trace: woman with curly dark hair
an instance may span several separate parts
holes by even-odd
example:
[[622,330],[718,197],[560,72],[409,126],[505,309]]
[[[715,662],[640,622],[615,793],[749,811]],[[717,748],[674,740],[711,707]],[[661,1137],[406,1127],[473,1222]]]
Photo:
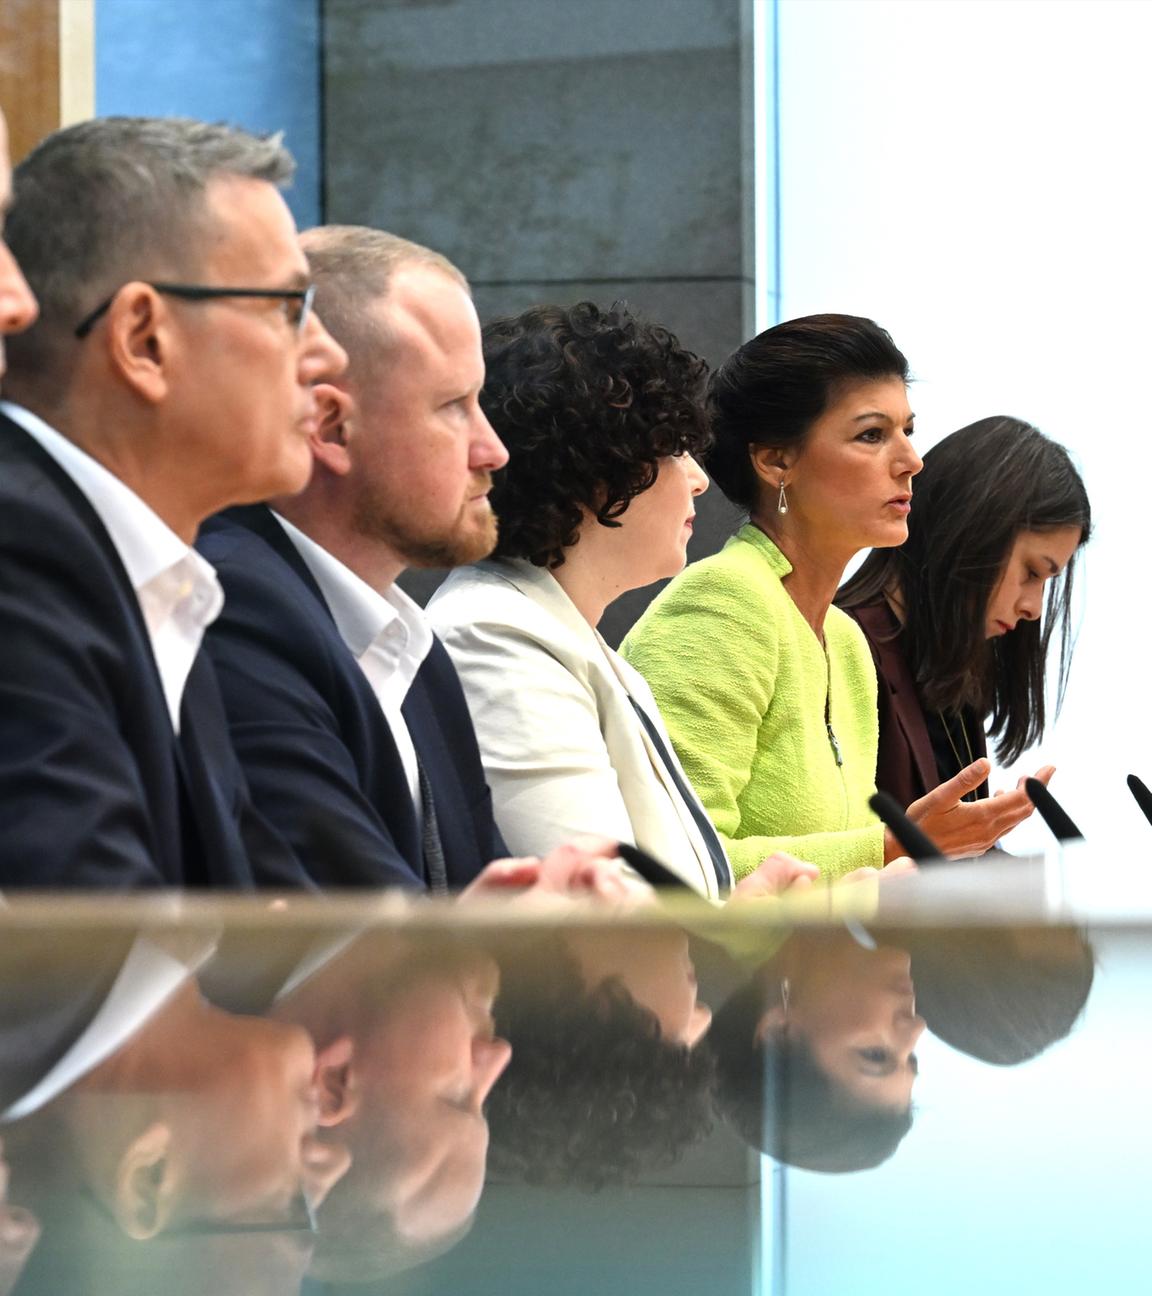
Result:
[[[472,712],[501,830],[515,854],[542,854],[577,832],[595,831],[639,846],[665,862],[688,886],[713,899],[727,894],[732,878],[724,850],[679,766],[649,689],[594,629],[609,603],[624,592],[678,573],[684,565],[696,498],[708,480],[694,457],[710,444],[703,400],[707,366],[666,330],[639,320],[620,304],[606,311],[584,301],[570,308],[537,307],[483,329],[487,377],[480,403],[511,455],[508,466],[496,474],[491,500],[501,528],[494,558],[453,572],[430,603],[429,614],[457,667]],[[787,881],[797,866],[775,861],[757,874],[757,883]]]
[[636,1181],[648,1173],[672,1165],[710,1131],[715,1063],[704,1036],[711,1022],[711,1010],[699,1003],[689,937],[675,928],[650,924],[642,926],[568,926],[503,940],[495,952],[501,967],[501,985],[495,1008],[495,1030],[512,1045],[512,1061],[501,1083],[494,1087],[484,1109],[491,1128],[489,1171],[534,1184],[577,1186],[592,1189]]

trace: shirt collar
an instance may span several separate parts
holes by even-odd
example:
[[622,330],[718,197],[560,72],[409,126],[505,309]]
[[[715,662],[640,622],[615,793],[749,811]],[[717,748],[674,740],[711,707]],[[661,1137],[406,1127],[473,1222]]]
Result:
[[160,517],[129,487],[95,459],[32,412],[11,402],[2,401],[0,411],[22,427],[63,469],[87,498],[108,532],[125,568],[134,590],[138,593],[159,575],[183,560],[190,558],[194,569],[201,577],[215,581],[214,569],[164,523]]
[[0,1124],[17,1121],[31,1115],[71,1087],[126,1044],[139,1030],[156,1016],[173,994],[195,974],[215,949],[216,938],[187,939],[190,933],[179,933],[186,939],[168,942],[162,935],[155,941],[143,935],[134,943],[106,998],[86,1028],[50,1071],[27,1093],[0,1115]]
[[393,622],[399,622],[407,632],[406,652],[417,661],[423,661],[432,645],[432,632],[420,607],[395,584],[384,594],[378,592],[303,532],[278,514],[274,514],[319,586],[343,640],[356,658],[361,658]]

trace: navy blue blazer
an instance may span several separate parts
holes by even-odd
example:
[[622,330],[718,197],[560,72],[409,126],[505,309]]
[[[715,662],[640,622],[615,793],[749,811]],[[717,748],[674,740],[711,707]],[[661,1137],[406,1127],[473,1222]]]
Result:
[[[318,584],[274,515],[264,505],[229,510],[206,523],[197,546],[216,569],[225,591],[225,610],[206,638],[220,681],[234,743],[258,807],[283,834],[320,887],[426,886],[422,839],[405,772],[386,719],[362,669],[342,639]],[[401,707],[416,751],[431,784],[450,887],[466,886],[491,859],[507,854],[494,820],[473,726],[456,672],[443,646],[436,639]]]
[[197,656],[183,695],[180,737],[175,737],[140,604],[109,534],[82,492],[44,449],[18,425],[0,415],[0,887],[93,888],[307,886],[307,880],[281,839],[255,814],[231,743],[214,673],[204,651]]

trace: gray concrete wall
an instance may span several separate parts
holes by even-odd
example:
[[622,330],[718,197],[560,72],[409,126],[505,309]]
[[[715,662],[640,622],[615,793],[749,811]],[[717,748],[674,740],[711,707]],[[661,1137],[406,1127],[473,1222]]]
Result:
[[[752,308],[752,183],[749,142],[750,0],[325,0],[327,219],[382,227],[442,250],[469,274],[482,320],[540,303],[624,299],[712,362],[723,357],[750,334]],[[713,551],[734,526],[735,514],[714,491],[703,502],[691,556]],[[652,590],[627,596],[610,609],[603,628],[614,643],[645,604]],[[437,574],[412,573],[405,584],[418,597],[431,593]]]

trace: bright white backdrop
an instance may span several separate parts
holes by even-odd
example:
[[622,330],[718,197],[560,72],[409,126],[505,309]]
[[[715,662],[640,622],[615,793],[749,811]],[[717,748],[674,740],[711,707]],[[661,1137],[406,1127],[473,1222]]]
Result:
[[[1067,699],[1059,721],[1023,769],[1051,761],[1059,766],[1052,788],[1089,837],[1102,837],[1112,822],[1152,852],[1152,836],[1123,785],[1130,770],[1152,783],[1151,617],[1146,589],[1152,506],[1152,261],[1147,250],[1152,231],[1152,82],[1146,67],[1152,40],[1152,4],[1144,0],[779,0],[779,152],[781,319],[829,309],[869,315],[885,325],[908,356],[917,378],[912,397],[921,448],[986,414],[1011,413],[1030,420],[1070,449],[1086,478],[1097,530],[1079,574],[1080,634]],[[1043,829],[1026,824],[1008,843],[1016,850],[1045,841]]]

